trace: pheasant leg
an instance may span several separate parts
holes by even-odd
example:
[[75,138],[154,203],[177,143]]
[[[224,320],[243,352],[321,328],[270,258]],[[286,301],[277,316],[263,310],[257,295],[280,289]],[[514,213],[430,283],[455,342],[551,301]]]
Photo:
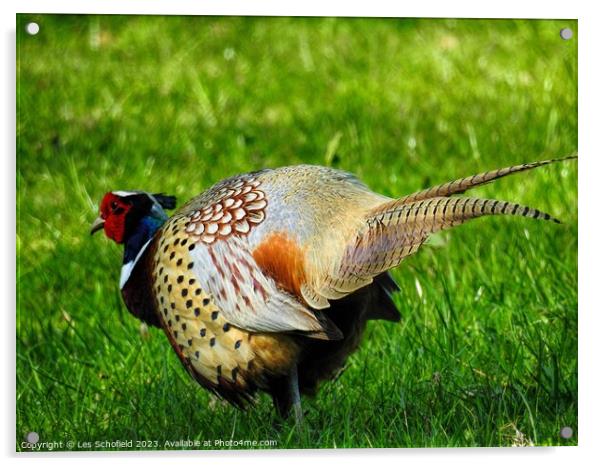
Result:
[[303,421],[303,415],[299,390],[297,365],[295,364],[292,368],[289,377],[289,383],[290,397],[294,411],[296,424],[301,425]]

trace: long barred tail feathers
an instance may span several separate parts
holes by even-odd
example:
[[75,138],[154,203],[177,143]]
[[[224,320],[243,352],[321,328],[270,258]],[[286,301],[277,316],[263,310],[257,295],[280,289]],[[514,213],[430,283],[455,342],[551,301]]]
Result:
[[556,162],[573,159],[577,156],[570,156],[565,158],[523,164],[487,172],[440,185],[385,203],[366,216],[363,230],[358,232],[355,244],[349,246],[338,275],[346,277],[339,280],[350,284],[361,283],[366,276],[373,276],[399,264],[403,258],[415,253],[430,234],[462,224],[471,219],[489,215],[499,215],[520,216],[562,223],[547,213],[536,209],[512,202],[489,199],[449,197],[511,174],[528,170]]
[[423,190],[400,198],[397,202],[403,203],[407,203],[435,197],[445,197],[463,193],[469,189],[486,184],[509,175],[529,170],[550,164],[578,158],[576,154],[570,156],[523,164],[512,166],[490,171],[452,181]]
[[542,211],[515,203],[490,199],[470,198],[433,197],[408,203],[398,201],[389,205],[387,209],[380,211],[367,219],[367,226],[378,229],[394,227],[398,228],[403,227],[406,231],[414,229],[431,233],[463,223],[468,220],[488,215],[502,215],[521,216],[552,221],[556,223],[561,223],[559,220]]
[[414,254],[427,238],[431,234],[457,226],[471,219],[489,215],[500,215],[521,216],[552,221],[560,224],[559,220],[542,211],[511,202],[488,199],[436,197],[413,202],[389,204],[387,209],[381,210],[367,218],[364,231],[358,236],[356,242],[348,251],[339,273],[339,281],[333,284],[334,288],[352,289],[362,285],[367,277],[372,277],[398,265],[404,258]]

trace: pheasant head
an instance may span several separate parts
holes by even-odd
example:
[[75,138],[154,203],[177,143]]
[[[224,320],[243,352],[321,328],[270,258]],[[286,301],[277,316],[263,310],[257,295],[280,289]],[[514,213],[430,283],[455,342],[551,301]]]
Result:
[[168,220],[168,216],[163,209],[174,209],[176,202],[176,197],[162,194],[152,194],[141,191],[113,191],[105,194],[101,202],[99,216],[93,223],[90,231],[91,235],[103,228],[106,236],[119,244],[124,244],[124,251],[123,266],[122,280],[127,278],[131,269],[139,255],[159,228]]
[[141,230],[155,230],[161,226],[168,218],[163,209],[174,209],[176,200],[175,196],[166,196],[162,194],[152,194],[140,191],[113,191],[105,194],[100,205],[100,215],[92,224],[90,233],[93,234],[103,228],[106,236],[121,245]]

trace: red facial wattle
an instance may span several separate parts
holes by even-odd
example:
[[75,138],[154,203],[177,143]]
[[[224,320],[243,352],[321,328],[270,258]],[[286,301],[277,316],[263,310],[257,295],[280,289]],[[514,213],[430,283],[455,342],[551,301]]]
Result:
[[119,244],[123,243],[125,234],[126,222],[126,217],[128,212],[131,208],[131,205],[118,196],[110,192],[105,195],[100,206],[100,215],[104,220],[104,230],[107,237]]

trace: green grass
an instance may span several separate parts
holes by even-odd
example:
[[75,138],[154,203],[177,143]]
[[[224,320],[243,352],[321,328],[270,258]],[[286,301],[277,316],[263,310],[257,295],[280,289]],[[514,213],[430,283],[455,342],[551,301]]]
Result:
[[[402,290],[396,297],[403,323],[371,322],[361,347],[340,379],[324,384],[316,399],[304,399],[306,427],[298,434],[291,420],[278,427],[268,396],[260,395],[255,409],[243,413],[215,399],[189,379],[162,333],[152,328],[146,336],[124,306],[117,288],[122,250],[105,238],[89,236],[88,229],[104,192],[123,188],[175,193],[181,203],[226,176],[261,168],[300,163],[328,164],[356,173],[377,192],[396,197],[436,183],[515,163],[565,155],[577,150],[577,39],[561,41],[558,31],[567,25],[577,31],[576,21],[429,20],[35,16],[18,17],[18,218],[17,409],[16,448],[29,430],[38,432],[42,441],[150,440],[215,439],[277,440],[277,448],[492,446],[531,442],[537,445],[577,444],[577,163],[573,161],[505,179],[477,190],[474,194],[522,202],[562,218],[562,225],[517,218],[484,218],[437,236],[393,273]],[[42,27],[34,38],[23,33],[23,25],[34,18]],[[570,425],[576,434],[568,441],[559,437],[560,428]]]

